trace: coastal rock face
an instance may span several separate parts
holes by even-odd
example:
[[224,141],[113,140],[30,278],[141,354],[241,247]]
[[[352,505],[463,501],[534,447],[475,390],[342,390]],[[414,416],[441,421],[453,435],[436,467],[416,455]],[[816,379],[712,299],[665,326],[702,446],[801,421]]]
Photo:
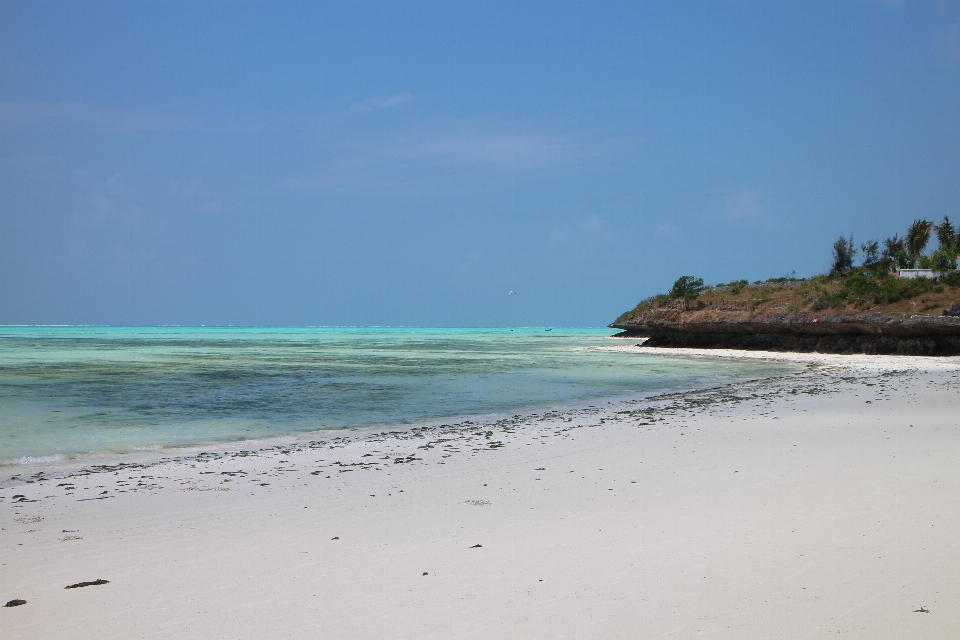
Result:
[[852,315],[799,313],[794,315],[776,314],[757,315],[716,311],[668,311],[656,310],[624,322],[608,325],[622,330],[618,337],[648,337],[643,346],[663,347],[720,348],[799,352],[923,355],[960,355],[960,317],[869,314]]

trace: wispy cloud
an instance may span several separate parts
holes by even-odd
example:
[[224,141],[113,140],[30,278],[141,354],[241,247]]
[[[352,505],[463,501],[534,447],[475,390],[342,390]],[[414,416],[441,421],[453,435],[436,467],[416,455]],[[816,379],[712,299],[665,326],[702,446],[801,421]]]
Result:
[[203,210],[208,213],[221,213],[225,211],[225,208],[222,201],[218,199],[208,203]]
[[729,198],[726,204],[725,213],[726,217],[733,220],[758,219],[763,217],[766,209],[766,204],[757,192],[749,190],[744,190],[739,193]]
[[325,160],[311,171],[289,177],[278,184],[285,188],[371,188],[383,193],[390,191],[412,194],[468,182],[482,176],[498,176],[513,179],[526,179],[586,170],[622,155],[629,141],[598,137],[586,131],[558,123],[485,119],[448,119],[437,121],[422,121],[382,131],[332,129],[316,137],[319,141],[318,155]]
[[520,127],[506,127],[501,130],[489,130],[476,123],[455,123],[435,130],[402,136],[392,141],[381,150],[385,156],[443,164],[508,165],[512,167],[519,165],[554,165],[568,161],[584,152],[583,146],[569,136],[524,130]]
[[573,224],[554,228],[549,235],[547,239],[549,243],[554,245],[563,243],[568,240],[579,241],[590,238],[604,238],[609,236],[611,232],[606,222],[598,215],[592,214],[577,221]]
[[934,33],[934,43],[941,57],[951,66],[960,63],[960,23],[957,23]]
[[403,105],[413,100],[413,96],[408,93],[399,93],[386,96],[378,96],[356,102],[351,105],[350,110],[354,112],[365,112],[377,110],[392,109]]
[[744,189],[711,207],[704,214],[705,218],[732,224],[750,225],[755,228],[761,227],[768,229],[780,226],[782,222],[769,199],[760,192],[752,189]]
[[189,203],[193,210],[213,214],[222,213],[228,210],[222,199],[216,197],[213,189],[202,181],[193,179],[171,179],[167,181],[167,188],[183,201]]
[[203,191],[204,186],[201,181],[194,179],[169,179],[167,183],[168,188],[175,193],[181,196],[190,198],[195,196]]
[[44,127],[91,126],[120,131],[168,131],[194,128],[199,125],[196,121],[182,116],[158,114],[111,108],[86,102],[64,101],[0,101],[0,126],[10,128],[39,128]]
[[657,235],[672,237],[679,235],[681,231],[679,227],[671,223],[664,222],[658,224],[656,228]]

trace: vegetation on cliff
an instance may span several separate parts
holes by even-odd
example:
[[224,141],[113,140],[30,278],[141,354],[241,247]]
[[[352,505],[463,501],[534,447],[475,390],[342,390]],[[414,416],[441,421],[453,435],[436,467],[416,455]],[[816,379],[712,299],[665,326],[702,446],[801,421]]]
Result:
[[[814,313],[829,310],[834,314],[853,315],[867,311],[892,314],[939,315],[960,301],[960,271],[956,271],[960,245],[960,233],[946,216],[938,226],[926,220],[916,220],[908,228],[903,238],[895,235],[882,241],[867,241],[857,248],[852,237],[839,239],[834,243],[831,268],[828,273],[804,279],[787,277],[749,283],[745,280],[708,286],[699,278],[684,275],[675,282],[669,293],[649,297],[616,319],[615,325],[662,318],[681,312],[723,312],[752,317],[773,313],[783,314]],[[909,268],[933,269],[938,275],[933,278],[899,278],[895,270]],[[923,253],[935,231],[938,248],[927,256]],[[855,265],[858,252],[861,257],[860,264]]]

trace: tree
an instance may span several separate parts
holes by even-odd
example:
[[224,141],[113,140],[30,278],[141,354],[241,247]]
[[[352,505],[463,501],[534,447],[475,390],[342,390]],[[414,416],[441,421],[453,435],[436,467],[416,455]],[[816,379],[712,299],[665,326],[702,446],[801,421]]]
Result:
[[944,253],[955,259],[960,253],[960,235],[951,223],[947,215],[945,215],[941,224],[936,226],[936,231],[939,247]]
[[930,257],[931,268],[936,271],[941,272],[950,271],[957,268],[957,259],[955,253],[948,252],[941,247],[936,250]]
[[863,256],[862,264],[865,268],[872,269],[881,263],[879,247],[879,242],[875,241],[869,241],[862,244],[860,248]]
[[689,301],[696,299],[704,287],[704,282],[701,278],[697,278],[690,276],[681,276],[674,284],[671,289],[669,296],[673,299],[683,299]]
[[857,250],[854,245],[853,237],[851,236],[848,241],[841,236],[834,242],[833,249],[833,262],[831,270],[832,275],[839,274],[849,269],[853,266],[853,261]]
[[905,251],[905,244],[904,240],[895,234],[891,237],[884,240],[884,244],[883,257],[891,259],[900,251]]
[[911,259],[916,260],[922,253],[929,241],[931,232],[933,228],[933,223],[922,219],[916,219],[908,228],[905,240],[906,249]]
[[891,237],[884,240],[884,248],[881,255],[881,260],[887,268],[896,267],[904,268],[908,267],[907,258],[904,239],[895,234]]

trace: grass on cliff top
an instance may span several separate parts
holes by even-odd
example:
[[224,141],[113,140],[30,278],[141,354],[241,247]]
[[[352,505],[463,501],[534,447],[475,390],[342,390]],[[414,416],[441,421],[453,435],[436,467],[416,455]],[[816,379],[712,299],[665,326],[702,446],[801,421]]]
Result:
[[692,311],[705,310],[749,312],[753,314],[817,312],[829,310],[835,313],[850,315],[865,312],[877,312],[889,314],[938,315],[960,301],[960,271],[953,271],[936,279],[923,278],[907,279],[882,271],[856,267],[836,276],[819,275],[807,279],[775,278],[762,282],[749,283],[743,280],[701,288],[693,278],[681,279],[670,294],[659,294],[643,300],[634,308],[620,315],[613,324],[635,320],[646,314],[662,311]]

